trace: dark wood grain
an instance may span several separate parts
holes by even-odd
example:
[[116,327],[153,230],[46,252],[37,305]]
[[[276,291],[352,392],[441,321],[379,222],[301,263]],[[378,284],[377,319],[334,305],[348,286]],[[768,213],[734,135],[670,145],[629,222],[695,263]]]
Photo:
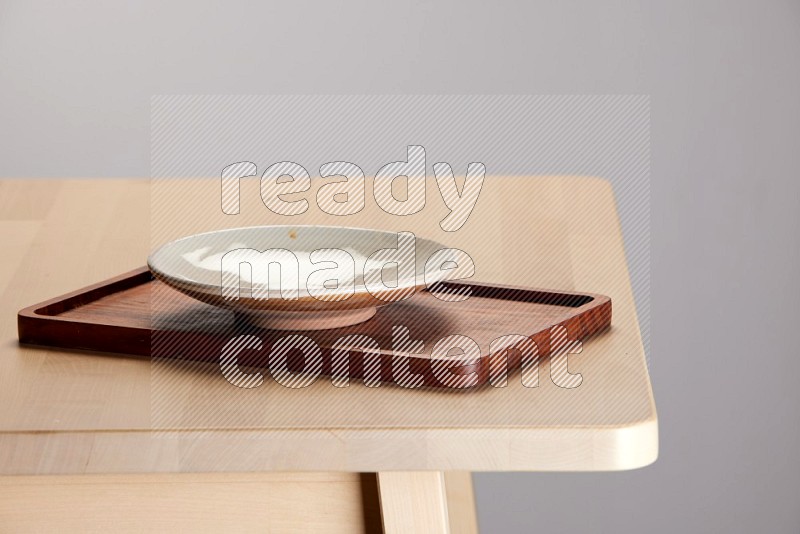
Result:
[[[196,301],[154,280],[146,267],[27,308],[18,313],[19,343],[164,358],[174,358],[208,361],[218,361],[223,346],[238,334],[258,335],[263,345],[262,351],[243,351],[238,362],[244,367],[266,367],[269,349],[275,341],[292,332],[261,330],[236,320],[232,312]],[[392,361],[392,326],[406,326],[414,340],[423,340],[425,353],[410,357],[411,371],[424,376],[424,386],[442,386],[431,370],[429,354],[436,342],[449,335],[458,334],[470,337],[481,347],[482,357],[478,363],[459,367],[457,373],[478,373],[480,383],[487,382],[490,360],[489,345],[492,340],[507,334],[519,334],[532,338],[537,344],[540,358],[550,353],[550,328],[556,325],[564,325],[570,339],[583,339],[608,327],[611,321],[611,300],[601,295],[460,282],[448,285],[471,287],[472,297],[461,303],[443,302],[426,292],[418,293],[408,300],[381,308],[374,318],[364,323],[344,328],[303,333],[319,345],[323,353],[323,373],[331,374],[331,347],[341,336],[360,333],[373,338],[381,348],[381,381],[393,382]],[[363,357],[355,346],[350,355],[350,377],[360,378],[364,375]],[[294,371],[303,370],[304,360],[299,350],[289,355],[289,368]],[[507,352],[510,373],[519,366],[519,350]]]

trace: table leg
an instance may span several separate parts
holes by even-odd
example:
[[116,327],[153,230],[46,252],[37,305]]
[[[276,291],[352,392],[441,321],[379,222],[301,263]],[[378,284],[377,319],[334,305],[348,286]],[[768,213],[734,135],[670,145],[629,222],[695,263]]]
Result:
[[471,473],[466,471],[448,471],[444,473],[449,520],[451,532],[457,534],[478,534],[478,529],[476,506]]
[[470,473],[416,472],[381,472],[377,474],[383,530],[386,534],[417,532],[469,534],[477,531]]

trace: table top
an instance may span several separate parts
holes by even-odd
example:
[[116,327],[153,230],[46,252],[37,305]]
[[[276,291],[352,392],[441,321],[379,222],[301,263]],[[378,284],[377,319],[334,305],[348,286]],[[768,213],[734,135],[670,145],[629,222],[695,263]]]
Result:
[[[423,211],[401,218],[382,211],[368,195],[365,210],[345,218],[324,214],[315,204],[312,190],[308,212],[291,218],[291,224],[324,224],[410,231],[463,250],[474,258],[477,281],[597,293],[611,296],[613,307],[612,329],[583,342],[582,352],[569,356],[569,372],[583,375],[579,388],[560,388],[549,379],[549,361],[541,362],[539,388],[522,387],[519,375],[510,375],[508,387],[453,391],[412,390],[394,386],[368,388],[358,383],[339,389],[323,376],[307,388],[289,389],[270,382],[244,396],[218,373],[188,366],[168,373],[142,358],[18,346],[15,314],[24,307],[142,266],[151,248],[172,238],[211,228],[289,223],[266,209],[258,195],[258,178],[242,180],[240,215],[225,215],[220,209],[220,182],[212,179],[150,181],[125,179],[0,180],[0,240],[4,249],[0,277],[0,474],[51,474],[240,471],[540,470],[547,471],[622,470],[653,463],[658,453],[657,416],[640,335],[612,188],[605,179],[562,176],[488,177],[469,220],[458,232],[443,232],[438,223],[449,213],[431,179]],[[214,407],[198,415],[197,406]]]

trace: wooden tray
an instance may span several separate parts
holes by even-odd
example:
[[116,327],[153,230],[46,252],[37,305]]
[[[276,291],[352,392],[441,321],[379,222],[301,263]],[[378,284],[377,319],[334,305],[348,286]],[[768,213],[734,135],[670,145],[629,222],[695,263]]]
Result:
[[[144,356],[218,362],[223,346],[237,335],[248,334],[259,336],[264,350],[241,352],[239,359],[240,366],[266,368],[269,349],[276,340],[292,332],[261,330],[235,320],[232,312],[199,302],[172,289],[154,279],[146,267],[21,310],[18,316],[19,343]],[[424,386],[435,387],[442,385],[431,368],[429,356],[432,348],[441,338],[455,334],[470,336],[482,349],[481,361],[458,368],[461,374],[477,371],[480,385],[488,380],[490,362],[489,345],[492,340],[507,334],[522,334],[536,342],[540,358],[548,355],[551,347],[550,330],[554,325],[564,325],[570,340],[583,339],[608,327],[611,321],[611,300],[602,295],[459,282],[446,284],[454,288],[469,286],[473,296],[461,303],[443,302],[426,292],[418,293],[408,300],[380,308],[374,318],[364,323],[334,330],[303,332],[320,346],[323,356],[323,374],[331,374],[331,348],[337,339],[348,334],[364,334],[376,340],[381,348],[381,382],[395,382],[392,371],[392,325],[408,327],[412,339],[424,341],[425,353],[409,357],[411,372],[424,375]],[[364,377],[364,358],[355,347],[350,354],[349,377]],[[506,351],[509,375],[520,365],[519,350]],[[296,357],[288,356],[289,370],[303,370],[304,360],[298,350]]]

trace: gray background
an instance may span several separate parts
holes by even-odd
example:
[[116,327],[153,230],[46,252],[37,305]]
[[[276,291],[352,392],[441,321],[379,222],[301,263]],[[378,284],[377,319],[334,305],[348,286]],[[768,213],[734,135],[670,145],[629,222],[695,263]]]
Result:
[[797,1],[589,2],[399,2],[389,5],[357,0],[317,3],[193,2],[54,2],[0,0],[0,176],[147,176],[149,172],[149,95],[163,93],[643,93],[652,95],[652,333],[651,368],[660,420],[662,456],[654,466],[633,472],[598,474],[478,474],[476,480],[480,521],[485,532],[800,532],[800,416],[800,392],[793,383],[800,366],[792,335],[798,315],[800,200],[800,5]]

